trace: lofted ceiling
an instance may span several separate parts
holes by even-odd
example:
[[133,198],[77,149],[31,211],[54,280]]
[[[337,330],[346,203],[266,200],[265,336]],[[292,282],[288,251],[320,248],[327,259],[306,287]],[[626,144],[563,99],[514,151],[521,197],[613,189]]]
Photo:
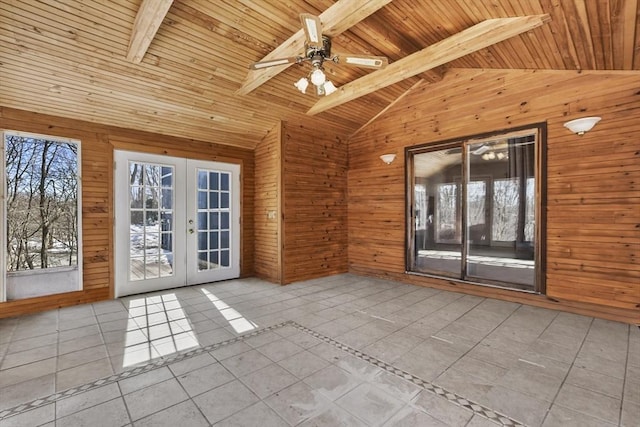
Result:
[[[165,4],[155,34],[141,36],[142,54],[136,59],[128,48],[142,0],[0,0],[0,105],[110,125],[249,148],[253,148],[279,120],[311,120],[318,126],[330,126],[347,136],[357,131],[417,85],[436,85],[451,68],[494,68],[575,70],[640,70],[640,41],[638,0],[339,0],[215,0],[156,0]],[[379,89],[318,111],[316,94],[301,94],[292,84],[309,72],[309,64],[295,64],[251,90],[241,90],[249,75],[249,64],[262,59],[300,31],[299,13],[311,13],[339,23],[333,31],[333,52],[388,56],[391,67],[397,62],[491,18],[549,15],[538,27],[470,53],[446,59],[445,64],[418,70],[418,65],[432,60],[430,51],[418,59],[395,68],[403,75],[392,85],[387,74],[374,83]],[[374,71],[325,62],[327,75],[342,90],[324,99],[323,103],[349,89],[360,90],[367,79],[357,80]],[[363,15],[359,17],[330,15],[336,11]],[[452,43],[447,49],[467,49],[467,44]]]

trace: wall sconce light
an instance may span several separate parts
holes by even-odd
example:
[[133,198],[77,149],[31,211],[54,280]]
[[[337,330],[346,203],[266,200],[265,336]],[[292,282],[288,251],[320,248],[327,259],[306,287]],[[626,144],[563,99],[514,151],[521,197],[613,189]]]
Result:
[[384,163],[388,164],[392,163],[395,159],[396,158],[396,154],[384,154],[380,156],[380,158]]
[[601,119],[601,117],[585,117],[583,118],[575,119],[564,123],[564,126],[574,133],[581,136],[594,127]]

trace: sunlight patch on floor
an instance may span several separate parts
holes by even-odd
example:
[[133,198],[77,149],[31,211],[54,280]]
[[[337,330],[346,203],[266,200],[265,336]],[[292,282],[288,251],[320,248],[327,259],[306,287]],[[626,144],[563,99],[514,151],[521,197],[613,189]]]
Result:
[[123,358],[123,367],[144,363],[156,358],[169,355],[199,346],[199,342],[181,305],[174,293],[130,299],[128,309],[129,313]]
[[222,316],[226,319],[231,327],[238,333],[244,333],[256,329],[258,325],[242,316],[239,312],[228,305],[206,289],[202,289],[202,291],[218,310]]

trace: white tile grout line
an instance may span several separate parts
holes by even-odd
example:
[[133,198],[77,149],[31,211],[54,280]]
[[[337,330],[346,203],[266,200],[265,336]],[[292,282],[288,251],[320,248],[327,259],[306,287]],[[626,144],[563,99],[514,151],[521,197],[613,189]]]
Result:
[[496,411],[464,398],[437,385],[422,379],[416,376],[331,338],[299,324],[293,321],[289,320],[220,342],[165,358],[112,375],[94,381],[86,384],[40,398],[0,411],[0,421],[2,420],[81,393],[97,388],[187,359],[255,336],[287,326],[291,326],[362,360],[393,374],[453,403],[501,425],[511,427],[525,427],[524,424]]

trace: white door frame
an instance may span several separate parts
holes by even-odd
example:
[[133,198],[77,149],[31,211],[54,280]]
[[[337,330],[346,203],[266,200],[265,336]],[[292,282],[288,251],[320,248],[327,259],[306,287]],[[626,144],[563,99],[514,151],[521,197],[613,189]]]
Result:
[[[144,153],[114,150],[114,159],[116,166],[114,183],[115,215],[114,227],[115,267],[115,293],[116,297],[215,281],[239,277],[240,251],[240,165],[196,160]],[[173,246],[173,275],[166,277],[129,281],[130,240],[129,161],[174,167],[173,184]],[[231,217],[229,226],[231,259],[229,268],[199,271],[197,247],[198,243],[197,219],[197,172],[199,170],[229,172],[231,177],[230,188],[230,211]],[[193,224],[188,223],[189,219],[194,220]]]

